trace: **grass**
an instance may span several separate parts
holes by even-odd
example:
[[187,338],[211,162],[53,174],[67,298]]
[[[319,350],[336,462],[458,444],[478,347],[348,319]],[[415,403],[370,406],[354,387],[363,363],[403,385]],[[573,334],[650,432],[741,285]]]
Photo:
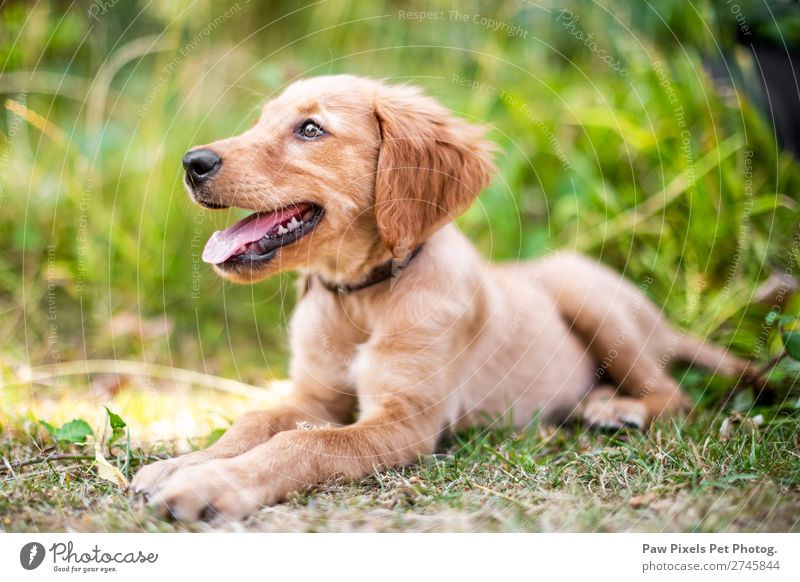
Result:
[[[215,376],[267,389],[287,374],[286,320],[295,300],[291,274],[247,288],[225,285],[199,262],[200,247],[213,230],[233,221],[229,213],[207,213],[191,206],[181,188],[180,158],[187,148],[244,130],[256,119],[260,104],[299,76],[345,72],[416,83],[463,117],[486,123],[500,148],[498,177],[458,224],[487,258],[510,260],[536,257],[551,248],[579,248],[642,284],[675,326],[765,362],[778,353],[781,339],[763,322],[769,306],[751,304],[753,292],[773,271],[795,271],[800,258],[800,168],[779,146],[763,110],[751,52],[732,43],[732,14],[724,2],[574,2],[563,7],[517,2],[414,3],[330,1],[316,3],[188,1],[168,4],[119,2],[87,19],[85,7],[52,2],[14,3],[0,10],[0,237],[5,247],[0,259],[0,451],[10,465],[34,458],[50,443],[38,420],[61,424],[79,416],[95,427],[104,403],[124,416],[134,444],[129,472],[149,454],[167,455],[201,444],[254,402],[232,392],[208,389]],[[641,434],[603,435],[577,427],[517,434],[502,428],[460,435],[431,463],[297,496],[247,522],[250,529],[511,530],[796,530],[798,495],[798,365],[784,360],[766,394],[745,390],[724,406],[731,383],[696,371],[677,371],[698,405],[690,420]],[[0,471],[0,520],[5,530],[166,530],[184,526],[154,520],[134,507],[111,485],[98,479],[90,461],[68,459]],[[711,61],[731,72],[727,86],[716,85],[705,71]],[[619,67],[607,66],[583,40],[589,33]],[[766,32],[796,42],[796,22]],[[738,2],[753,27],[760,21],[755,3]],[[442,11],[442,18],[421,20],[406,13],[415,10]],[[60,445],[59,454],[85,454],[83,447]],[[786,313],[800,314],[800,299],[783,306]],[[509,25],[494,29],[475,15]],[[124,359],[118,369],[97,363]]]
[[[89,466],[69,459],[20,468],[13,477],[7,471],[0,482],[0,511],[5,531],[242,531],[585,531],[796,531],[800,530],[798,478],[800,455],[796,426],[782,421],[755,427],[735,421],[731,430],[722,429],[726,416],[700,412],[690,423],[661,423],[646,434],[634,431],[608,434],[586,431],[579,426],[561,428],[536,426],[520,433],[502,428],[462,432],[443,444],[439,453],[415,466],[379,472],[356,483],[331,482],[313,489],[292,494],[286,503],[260,511],[242,524],[183,524],[160,520],[111,485],[98,480]],[[23,440],[1,446],[3,457],[13,459],[30,454],[30,446]],[[173,451],[161,446],[157,451],[137,449],[133,466]]]

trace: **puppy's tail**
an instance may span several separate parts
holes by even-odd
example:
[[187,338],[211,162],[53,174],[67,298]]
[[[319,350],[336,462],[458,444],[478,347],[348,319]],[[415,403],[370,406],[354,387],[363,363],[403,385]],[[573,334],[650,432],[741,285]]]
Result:
[[[693,364],[701,366],[727,376],[751,377],[758,372],[756,363],[736,357],[723,348],[698,338],[686,335],[681,337],[678,343],[678,354],[679,358]],[[787,272],[773,274],[754,291],[753,298],[754,302],[764,304],[770,304],[773,310],[780,311],[790,297],[800,289],[800,280]]]
[[800,281],[788,271],[782,272],[773,272],[755,291],[753,295],[754,302],[764,304],[771,304],[771,309],[781,311],[785,304],[800,287]]
[[696,337],[686,335],[679,338],[677,353],[679,358],[691,364],[703,367],[722,375],[735,377],[745,375],[753,371],[754,367],[751,362],[733,355],[726,350],[714,344]]

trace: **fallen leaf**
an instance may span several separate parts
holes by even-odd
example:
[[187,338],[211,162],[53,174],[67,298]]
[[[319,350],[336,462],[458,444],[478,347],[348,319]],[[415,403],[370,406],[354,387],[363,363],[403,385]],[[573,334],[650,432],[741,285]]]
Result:
[[95,441],[95,465],[99,477],[112,483],[123,490],[128,488],[128,482],[124,475],[103,456],[101,449],[101,445],[99,441]]

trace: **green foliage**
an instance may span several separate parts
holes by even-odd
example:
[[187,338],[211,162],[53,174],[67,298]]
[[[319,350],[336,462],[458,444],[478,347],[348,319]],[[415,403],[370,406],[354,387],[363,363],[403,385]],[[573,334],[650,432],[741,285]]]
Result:
[[126,434],[125,426],[127,426],[124,420],[117,414],[111,411],[108,406],[104,406],[111,429],[111,434],[108,439],[107,444],[110,447]]
[[784,331],[781,337],[786,351],[790,356],[796,360],[800,360],[800,330]]
[[205,447],[209,447],[218,441],[221,436],[226,432],[227,428],[218,428],[211,431],[208,436],[206,440]]
[[786,353],[796,360],[800,361],[800,329],[798,329],[798,322],[800,322],[800,318],[792,315],[782,315],[776,311],[770,311],[765,318],[766,325],[772,326],[777,323],[783,347]]
[[74,419],[57,428],[42,419],[38,422],[50,433],[57,443],[80,444],[84,443],[88,437],[93,435],[93,431],[87,422],[82,419]]
[[[87,19],[86,7],[44,2],[0,10],[3,102],[8,99],[0,123],[4,169],[0,174],[0,236],[6,244],[0,262],[0,341],[12,359],[39,364],[85,358],[119,357],[207,370],[252,381],[287,374],[286,320],[295,298],[289,274],[250,287],[223,284],[198,257],[210,233],[239,217],[236,211],[211,213],[192,206],[183,191],[180,159],[187,148],[243,131],[255,121],[261,104],[298,76],[346,72],[417,84],[465,118],[486,123],[499,147],[497,178],[458,223],[486,256],[504,261],[531,258],[563,246],[592,254],[644,287],[677,326],[757,357],[764,309],[749,306],[753,288],[772,270],[797,261],[800,176],[796,163],[776,146],[772,128],[746,87],[757,87],[754,63],[732,45],[730,8],[722,3],[699,2],[689,11],[681,0],[646,4],[578,1],[563,6],[579,19],[568,27],[558,8],[547,11],[525,2],[427,2],[424,9],[444,13],[436,20],[408,19],[395,2],[328,1],[299,8],[290,1],[240,3],[205,0],[192,4],[117,3]],[[724,59],[736,83],[727,91],[718,90],[705,72],[704,61]],[[592,37],[628,74],[610,68],[577,35]],[[517,35],[473,21],[477,14],[520,29]],[[142,323],[122,328],[115,323],[131,315]],[[755,8],[742,8],[755,24]]]

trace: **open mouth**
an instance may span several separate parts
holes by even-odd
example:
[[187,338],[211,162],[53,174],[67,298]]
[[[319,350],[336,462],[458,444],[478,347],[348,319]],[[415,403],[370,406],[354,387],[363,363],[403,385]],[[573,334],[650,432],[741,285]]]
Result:
[[202,258],[207,263],[223,266],[263,262],[273,259],[279,248],[292,244],[311,232],[319,223],[323,215],[322,207],[303,201],[271,212],[256,212],[224,230],[215,232],[205,246]]

